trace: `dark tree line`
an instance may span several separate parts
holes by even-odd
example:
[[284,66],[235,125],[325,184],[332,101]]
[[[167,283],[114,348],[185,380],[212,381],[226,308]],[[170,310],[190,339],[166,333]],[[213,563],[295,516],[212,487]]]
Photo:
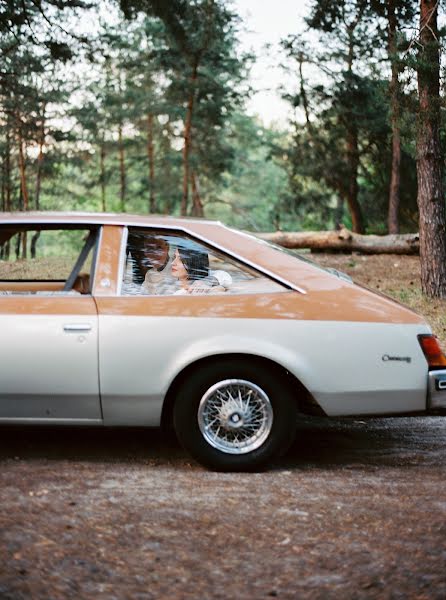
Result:
[[[190,214],[197,216],[219,216],[254,229],[336,228],[345,225],[357,232],[391,233],[420,230],[423,290],[430,295],[446,295],[445,209],[443,179],[441,62],[442,33],[437,26],[438,1],[430,0],[317,0],[310,4],[306,33],[290,36],[281,44],[289,62],[287,90],[283,92],[294,112],[290,133],[267,130],[242,112],[249,91],[247,77],[250,58],[240,53],[238,43],[240,20],[226,0],[109,0],[108,5],[74,0],[9,1],[0,11],[0,108],[1,209],[15,210],[72,208]],[[80,34],[71,26],[82,14],[98,20],[106,7],[112,16],[92,34]]]

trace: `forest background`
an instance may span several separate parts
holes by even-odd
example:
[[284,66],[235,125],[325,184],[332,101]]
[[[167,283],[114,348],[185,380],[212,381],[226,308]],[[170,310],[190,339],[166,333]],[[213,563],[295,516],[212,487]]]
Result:
[[[349,228],[358,233],[393,233],[419,230],[417,167],[417,121],[419,114],[418,77],[422,60],[428,61],[420,27],[420,3],[412,0],[310,0],[305,24],[296,22],[296,33],[282,39],[283,85],[279,91],[290,107],[290,122],[281,126],[267,125],[248,113],[246,104],[252,93],[249,76],[255,57],[242,50],[243,22],[230,0],[97,0],[2,0],[0,12],[0,108],[1,210],[95,210],[204,216],[253,231]],[[429,20],[425,30],[439,47],[445,32],[436,29],[436,13],[434,31]],[[421,0],[431,17],[440,3]],[[439,88],[439,115],[444,107],[444,87]],[[441,275],[441,293],[446,291],[446,279]]]

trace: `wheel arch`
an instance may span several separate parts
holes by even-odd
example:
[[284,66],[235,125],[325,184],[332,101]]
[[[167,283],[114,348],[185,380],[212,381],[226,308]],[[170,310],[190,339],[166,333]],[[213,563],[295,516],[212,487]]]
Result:
[[220,354],[216,354],[198,359],[184,367],[176,376],[171,383],[165,397],[163,404],[161,418],[161,426],[166,429],[172,428],[173,408],[177,394],[189,375],[196,370],[221,360],[232,360],[236,361],[245,360],[258,365],[263,369],[274,371],[285,378],[286,384],[292,392],[295,399],[298,410],[303,413],[323,416],[324,412],[309,391],[296,376],[274,360],[262,356],[245,353],[224,353]]

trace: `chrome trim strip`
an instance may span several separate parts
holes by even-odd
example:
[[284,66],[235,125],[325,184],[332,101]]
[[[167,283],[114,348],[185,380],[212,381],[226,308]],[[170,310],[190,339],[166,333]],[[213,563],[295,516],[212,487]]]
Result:
[[81,323],[77,324],[73,323],[74,324],[65,324],[63,327],[64,331],[69,333],[70,332],[86,332],[91,331],[92,327],[92,325],[87,323]]

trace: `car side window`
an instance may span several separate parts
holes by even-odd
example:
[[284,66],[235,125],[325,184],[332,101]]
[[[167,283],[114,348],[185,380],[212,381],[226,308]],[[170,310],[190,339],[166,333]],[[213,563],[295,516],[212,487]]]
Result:
[[8,226],[0,229],[0,294],[37,294],[41,295],[90,294],[95,250],[97,242],[97,230],[93,228],[66,228],[56,227]]
[[139,228],[129,228],[124,274],[121,291],[122,295],[168,295],[239,294],[284,291],[282,286],[231,257],[188,236],[178,233],[169,233]]

